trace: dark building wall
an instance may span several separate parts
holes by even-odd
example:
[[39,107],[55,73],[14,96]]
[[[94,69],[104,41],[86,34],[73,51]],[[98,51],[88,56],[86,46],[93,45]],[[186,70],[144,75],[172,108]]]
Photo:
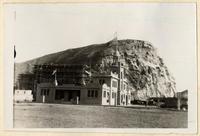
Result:
[[[86,88],[81,90],[81,97],[80,104],[84,104],[95,105],[101,105],[102,101],[102,93],[101,88],[95,88],[91,87],[93,88]],[[95,96],[95,92],[97,92],[97,96]],[[93,96],[92,94],[93,91]]]
[[54,102],[55,96],[55,88],[50,84],[44,84],[40,86],[40,85],[37,86],[36,101],[37,102],[43,102],[43,95],[44,91],[42,94],[42,90],[46,90],[49,91],[49,92],[45,94],[45,102],[52,103]]
[[[76,104],[76,99],[78,95],[79,99],[79,104],[82,104],[101,105],[101,88],[97,87],[88,87],[69,85],[55,86],[53,84],[47,83],[40,83],[42,84],[38,84],[37,91],[36,103],[37,102],[43,102],[44,96],[45,94],[45,103],[60,103],[64,102],[72,103]],[[64,95],[61,99],[58,95],[56,100],[56,91],[61,92],[60,96],[61,95]],[[50,92],[44,94],[43,95],[42,90],[46,90]],[[89,90],[90,92],[90,97],[88,94]],[[72,99],[69,99],[69,95],[71,95],[70,98]],[[96,97],[96,93],[97,91],[97,95]]]
[[25,90],[32,90],[34,87],[34,75],[32,74],[21,74],[18,76],[18,80],[17,84],[16,89]]

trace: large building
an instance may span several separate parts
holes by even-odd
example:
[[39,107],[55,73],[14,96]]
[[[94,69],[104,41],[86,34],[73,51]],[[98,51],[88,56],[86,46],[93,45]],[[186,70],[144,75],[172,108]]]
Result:
[[36,77],[35,86],[35,94],[36,102],[51,103],[70,103],[83,104],[106,105],[127,105],[131,104],[131,95],[134,90],[132,86],[130,85],[128,80],[125,75],[125,70],[128,68],[125,63],[125,59],[121,56],[117,48],[113,56],[113,61],[110,72],[105,74],[96,74],[86,70],[86,65],[39,65],[35,66],[35,72]]

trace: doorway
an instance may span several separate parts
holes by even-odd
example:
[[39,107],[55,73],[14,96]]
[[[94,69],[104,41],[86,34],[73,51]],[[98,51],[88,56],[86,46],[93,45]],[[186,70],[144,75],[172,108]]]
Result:
[[59,100],[69,102],[75,100],[76,100],[76,99],[78,96],[80,101],[80,90],[59,90],[57,89],[55,93],[55,100]]

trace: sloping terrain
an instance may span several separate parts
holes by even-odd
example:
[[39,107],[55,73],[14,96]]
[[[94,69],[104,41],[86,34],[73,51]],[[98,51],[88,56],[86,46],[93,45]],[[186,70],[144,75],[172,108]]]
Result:
[[130,81],[134,88],[137,92],[137,98],[142,100],[148,97],[158,97],[162,96],[169,97],[173,97],[176,91],[176,85],[174,79],[168,70],[162,59],[157,54],[155,49],[152,44],[144,41],[127,39],[125,40],[111,41],[103,44],[99,44],[91,45],[84,47],[80,48],[70,49],[60,52],[44,56],[22,63],[16,64],[16,68],[15,72],[16,76],[22,73],[33,73],[33,65],[44,64],[80,64],[91,65],[91,72],[96,73],[107,73],[110,69],[113,61],[113,57],[116,50],[116,47],[122,57],[124,57],[126,63],[128,67],[128,70],[126,70],[126,76]]

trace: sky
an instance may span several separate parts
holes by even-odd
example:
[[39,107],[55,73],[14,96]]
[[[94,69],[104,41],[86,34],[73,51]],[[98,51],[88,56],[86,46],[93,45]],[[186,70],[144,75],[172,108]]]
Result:
[[92,44],[109,42],[114,36],[114,33],[117,32],[118,39],[134,39],[150,41],[157,50],[158,55],[162,57],[166,65],[171,73],[175,78],[177,86],[177,91],[182,91],[186,89],[190,91],[195,91],[197,86],[196,57],[196,5],[191,3],[175,3],[171,4],[163,3],[151,3],[147,4],[141,3],[79,3],[69,4],[14,4],[5,6],[5,44],[12,49],[15,44],[17,53],[16,62],[22,62],[51,53],[66,50],[66,49],[80,47]]

